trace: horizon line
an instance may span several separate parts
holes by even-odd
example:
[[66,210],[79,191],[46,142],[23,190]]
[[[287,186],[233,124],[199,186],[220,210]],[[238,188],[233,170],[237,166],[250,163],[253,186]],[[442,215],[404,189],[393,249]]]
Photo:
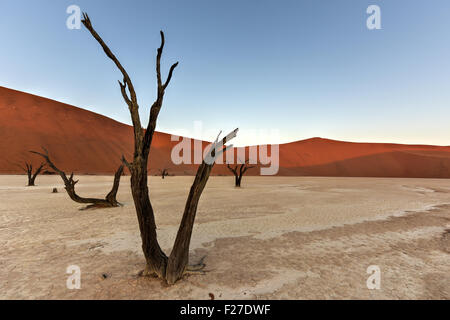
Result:
[[[358,144],[374,144],[395,145],[422,146],[450,147],[450,145],[431,144],[421,143],[411,143],[391,142],[369,141],[353,141],[337,139],[329,138],[317,137],[313,137],[302,139],[294,140],[286,142],[281,142],[277,144],[265,144],[247,145],[239,147],[233,145],[233,148],[245,148],[258,146],[263,145],[285,145],[312,140],[324,140],[336,142]],[[36,97],[41,99],[45,99],[54,102],[68,106],[88,112],[106,118],[110,120],[129,127],[132,127],[132,125],[113,118],[109,116],[87,109],[65,102],[57,100],[53,98],[47,97],[42,96],[38,94],[19,90],[0,85],[0,88]],[[205,140],[197,138],[185,136],[180,136],[181,137],[205,142],[212,143],[212,141]],[[168,135],[175,136],[179,136],[175,134],[163,131],[157,130],[157,132]]]

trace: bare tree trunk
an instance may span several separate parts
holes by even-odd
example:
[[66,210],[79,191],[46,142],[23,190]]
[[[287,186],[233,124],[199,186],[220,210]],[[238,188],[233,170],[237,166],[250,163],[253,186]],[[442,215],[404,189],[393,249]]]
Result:
[[35,181],[37,177],[41,172],[45,165],[43,162],[37,169],[33,175],[33,168],[32,164],[26,163],[25,162],[25,167],[22,167],[22,168],[26,173],[27,171],[28,182],[28,186],[35,186]]
[[217,139],[214,144],[210,147],[209,155],[212,157],[208,161],[204,159],[198,170],[187,200],[183,216],[172,251],[169,258],[167,269],[166,280],[168,284],[172,284],[182,277],[184,273],[188,270],[189,250],[190,242],[198,205],[199,200],[208,180],[213,167],[215,163],[214,160],[229,148],[224,145],[237,135],[238,129],[236,129],[221,140],[220,144]]
[[42,153],[34,151],[29,151],[39,155],[45,159],[47,163],[53,170],[59,174],[63,181],[65,185],[65,189],[70,198],[75,202],[85,204],[89,204],[88,208],[115,207],[121,205],[117,202],[116,197],[120,182],[121,177],[123,172],[123,165],[120,165],[116,172],[112,189],[104,199],[92,198],[87,198],[81,197],[75,193],[75,185],[79,182],[73,179],[73,172],[68,179],[65,172],[56,167],[54,163],[50,160],[48,152],[44,147],[43,149],[45,153]]
[[[161,45],[157,51],[156,64],[157,86],[157,98],[151,107],[147,130],[143,130],[140,119],[137,97],[131,79],[119,61],[95,30],[87,14],[83,13],[82,23],[100,45],[106,54],[115,64],[122,74],[123,82],[119,82],[120,89],[124,100],[128,106],[131,115],[134,131],[134,153],[133,160],[130,164],[124,157],[123,161],[131,173],[131,188],[141,235],[143,252],[147,263],[143,275],[155,275],[171,284],[181,278],[187,266],[190,240],[199,199],[209,177],[214,162],[209,164],[204,161],[199,167],[187,201],[184,214],[170,258],[162,251],[158,242],[154,214],[149,197],[147,175],[147,167],[150,148],[157,123],[157,119],[163,103],[165,91],[171,80],[173,72],[178,65],[178,62],[172,65],[165,83],[162,81],[160,64],[165,42],[164,34],[161,30]],[[222,143],[214,143],[210,153],[216,156],[223,151],[225,143],[235,137],[237,129],[233,133],[224,138]]]
[[156,224],[155,222],[153,209],[148,194],[147,169],[147,158],[145,161],[141,158],[135,158],[131,171],[131,187],[141,234],[142,244],[142,248],[147,264],[144,275],[150,275],[154,274],[163,279],[165,278],[166,268],[168,259],[166,255],[161,249],[157,240]]
[[241,187],[241,183],[243,175],[247,172],[246,171],[254,167],[255,166],[249,166],[248,163],[249,162],[248,160],[243,163],[244,164],[238,165],[237,164],[234,168],[227,164],[227,168],[234,174],[235,178],[235,187]]
[[26,164],[27,169],[28,185],[29,186],[35,186],[35,184],[33,180],[32,179],[32,165],[30,165]]
[[186,204],[183,216],[171,254],[168,262],[166,278],[168,284],[172,284],[181,278],[187,267],[189,259],[189,249],[192,232],[197,210],[198,202],[206,184],[213,166],[211,165],[206,165],[203,161],[198,170],[195,179],[190,191]]
[[169,176],[169,172],[168,169],[163,169],[162,171],[160,168],[159,172],[160,171],[162,178],[163,179],[165,179],[166,176]]

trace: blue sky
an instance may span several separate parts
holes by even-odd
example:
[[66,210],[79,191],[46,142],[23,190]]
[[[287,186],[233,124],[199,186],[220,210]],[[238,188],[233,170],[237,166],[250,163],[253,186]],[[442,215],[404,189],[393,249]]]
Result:
[[[130,125],[130,117],[117,84],[120,74],[86,30],[70,30],[66,28],[66,8],[73,3],[88,12],[95,27],[129,72],[137,91],[143,119],[147,119],[149,108],[156,95],[155,56],[159,41],[159,30],[165,30],[166,46],[163,58],[163,69],[166,73],[171,63],[181,61],[167,92],[157,130],[212,139],[219,130],[243,129],[237,140],[238,145],[271,142],[286,142],[314,137],[353,141],[415,143],[450,145],[450,17],[450,2],[446,0],[338,0],[270,0],[116,1],[2,0],[0,25],[2,44],[0,52],[0,85],[44,96],[97,112]],[[371,3],[381,7],[382,30],[368,30],[366,26],[367,8]],[[194,121],[202,121],[204,132],[199,136],[193,132]],[[268,138],[267,132],[279,132]]]

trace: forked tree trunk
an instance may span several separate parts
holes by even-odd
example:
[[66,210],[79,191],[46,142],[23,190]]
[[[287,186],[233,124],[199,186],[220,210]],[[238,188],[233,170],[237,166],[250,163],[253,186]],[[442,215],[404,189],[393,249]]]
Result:
[[[157,51],[156,64],[157,86],[157,98],[151,107],[148,125],[144,132],[141,124],[137,99],[133,84],[128,74],[119,61],[95,30],[87,14],[83,13],[82,23],[101,46],[105,53],[115,64],[122,74],[123,82],[119,81],[120,89],[124,100],[128,106],[131,115],[134,131],[134,153],[133,160],[130,164],[124,157],[123,161],[131,173],[131,188],[142,240],[142,249],[147,263],[143,275],[155,275],[171,284],[181,278],[188,267],[189,245],[199,199],[209,177],[214,161],[204,161],[199,167],[186,204],[182,220],[171,255],[167,257],[158,243],[154,213],[149,197],[147,175],[147,167],[150,148],[155,130],[158,116],[163,103],[165,91],[171,80],[174,69],[178,66],[178,62],[172,65],[165,83],[162,81],[160,64],[165,42],[164,34],[161,30],[161,45]],[[214,159],[226,149],[224,144],[236,136],[237,130],[235,130],[220,142],[216,141],[212,146],[210,153]]]
[[165,179],[166,176],[169,176],[169,172],[168,169],[165,169],[161,170],[160,168],[159,172],[160,171],[162,179]]
[[236,165],[235,167],[231,167],[230,164],[227,164],[227,168],[234,174],[235,178],[235,187],[241,187],[241,184],[242,178],[247,171],[248,170],[254,167],[255,166],[249,166],[248,163],[249,162],[248,160],[246,161],[240,165]]
[[80,197],[75,191],[75,185],[79,182],[73,179],[73,172],[68,179],[65,172],[56,167],[54,163],[50,160],[48,151],[43,147],[44,153],[33,151],[29,151],[39,155],[45,159],[47,163],[53,170],[59,174],[63,181],[65,185],[65,189],[70,198],[77,203],[88,204],[87,208],[116,207],[120,205],[116,198],[116,197],[120,182],[120,179],[123,173],[124,166],[120,165],[115,174],[113,185],[111,190],[104,199],[92,198],[88,198]]
[[41,172],[45,165],[44,163],[41,164],[33,174],[33,168],[32,164],[26,163],[25,162],[25,167],[22,167],[22,168],[26,173],[27,171],[28,182],[28,186],[35,186],[35,181],[37,177]]

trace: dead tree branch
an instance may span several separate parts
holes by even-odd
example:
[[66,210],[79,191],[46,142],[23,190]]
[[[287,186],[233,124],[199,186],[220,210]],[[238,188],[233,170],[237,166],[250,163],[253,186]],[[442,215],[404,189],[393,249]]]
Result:
[[164,179],[165,179],[166,176],[169,176],[169,171],[167,170],[170,170],[166,168],[164,169],[159,169],[160,174],[163,180]]
[[[163,104],[164,96],[178,62],[171,66],[167,78],[163,81],[161,73],[161,60],[165,44],[164,32],[160,32],[161,44],[157,51],[156,61],[157,91],[156,99],[150,109],[148,127],[143,131],[139,115],[139,107],[134,87],[131,80],[123,66],[95,30],[88,15],[84,13],[82,23],[100,45],[106,54],[115,64],[122,74],[124,81],[118,81],[123,98],[129,109],[134,130],[134,150],[133,161],[130,163],[122,159],[131,172],[131,188],[141,235],[143,252],[147,263],[143,275],[155,275],[165,280],[170,284],[181,278],[185,271],[187,264],[187,259],[191,234],[199,199],[208,179],[214,162],[204,161],[199,167],[187,201],[183,218],[172,253],[169,258],[162,250],[157,239],[155,219],[153,209],[149,198],[147,168],[150,149],[157,123],[157,119]],[[237,134],[235,129],[234,134],[229,135],[211,149],[209,160],[215,157],[225,149],[225,143]]]
[[34,173],[33,172],[33,167],[31,163],[27,163],[26,161],[25,166],[25,167],[19,166],[27,173],[28,181],[28,186],[35,186],[35,181],[37,177],[41,172],[45,166],[45,163],[41,163]]
[[234,174],[235,178],[235,187],[241,187],[241,183],[243,175],[250,169],[255,167],[253,166],[249,166],[249,160],[248,160],[243,163],[239,165],[237,165],[233,167],[229,164],[227,164],[227,168]]
[[58,168],[50,159],[49,155],[48,150],[42,147],[43,153],[35,151],[29,151],[44,158],[49,167],[59,174],[65,184],[65,188],[70,198],[75,202],[90,205],[86,208],[89,208],[116,207],[120,205],[118,201],[117,203],[116,197],[120,182],[120,179],[123,172],[123,165],[119,166],[116,172],[112,189],[104,199],[92,198],[88,198],[80,197],[75,191],[75,186],[80,180],[74,180],[74,175],[72,172],[69,178],[66,173]]
[[189,257],[189,249],[191,237],[196,215],[199,200],[208,180],[216,159],[228,148],[225,144],[235,137],[238,131],[238,128],[228,135],[221,142],[216,142],[212,145],[206,158],[210,156],[213,161],[209,163],[204,159],[202,163],[199,167],[194,181],[191,187],[189,195],[187,199],[183,216],[171,254],[168,262],[166,279],[169,284],[172,284],[182,277],[187,270]]

